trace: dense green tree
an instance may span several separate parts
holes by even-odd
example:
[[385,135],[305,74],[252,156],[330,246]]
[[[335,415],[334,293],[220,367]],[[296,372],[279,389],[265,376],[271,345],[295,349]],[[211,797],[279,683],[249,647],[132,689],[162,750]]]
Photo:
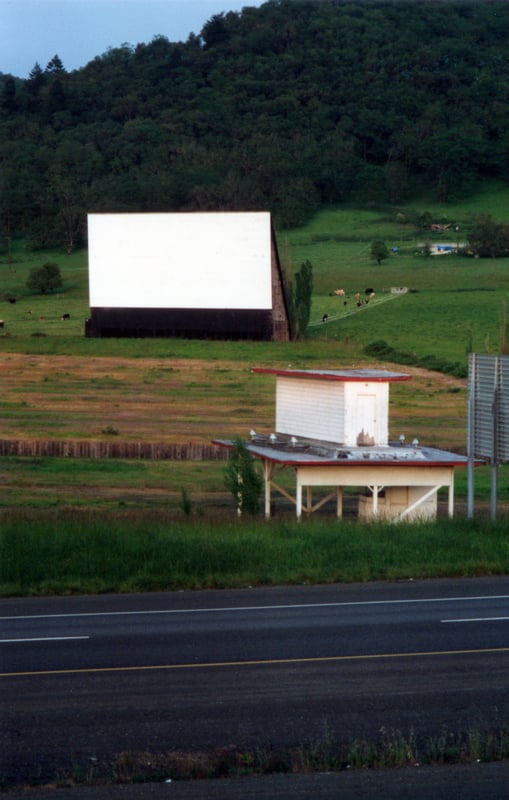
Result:
[[17,94],[17,89],[15,79],[10,75],[5,77],[1,91],[0,98],[0,109],[6,116],[14,112],[18,109]]
[[65,69],[61,60],[59,56],[56,53],[48,63],[46,67],[46,72],[54,74],[55,73],[64,73]]
[[478,215],[475,220],[469,235],[469,247],[476,255],[493,257],[506,256],[509,254],[509,224],[496,221],[491,215]]
[[[509,64],[506,56],[509,4],[499,0],[487,3],[396,0],[358,0],[354,2],[303,0],[269,0],[258,7],[217,14],[185,42],[171,42],[162,35],[135,47],[125,44],[99,55],[82,69],[68,73],[56,54],[43,71],[37,62],[26,81],[0,75],[0,176],[10,191],[2,219],[9,219],[13,232],[29,235],[33,244],[53,242],[72,248],[83,242],[86,211],[96,207],[103,210],[268,208],[279,226],[297,226],[309,218],[320,204],[344,202],[353,198],[366,204],[397,203],[420,191],[432,191],[441,202],[470,193],[480,177],[509,179],[509,139],[506,114],[509,103]],[[63,150],[76,153],[70,163],[61,157]]]
[[374,240],[371,245],[370,253],[370,257],[374,260],[379,266],[383,260],[387,259],[389,255],[389,251],[387,245],[381,240]]
[[292,294],[291,311],[293,319],[292,326],[293,331],[296,338],[301,338],[305,336],[310,319],[313,287],[313,269],[312,264],[308,259],[301,264],[300,270],[295,275],[295,286]]
[[28,289],[45,294],[63,286],[63,282],[59,266],[55,263],[51,262],[46,262],[41,268],[31,268],[26,284]]

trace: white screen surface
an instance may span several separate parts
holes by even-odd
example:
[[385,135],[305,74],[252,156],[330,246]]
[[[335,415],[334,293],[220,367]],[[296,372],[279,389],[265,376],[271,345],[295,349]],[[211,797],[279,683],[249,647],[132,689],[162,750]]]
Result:
[[268,212],[239,213],[197,213],[89,214],[88,219],[90,307],[143,308],[272,309],[270,216]]

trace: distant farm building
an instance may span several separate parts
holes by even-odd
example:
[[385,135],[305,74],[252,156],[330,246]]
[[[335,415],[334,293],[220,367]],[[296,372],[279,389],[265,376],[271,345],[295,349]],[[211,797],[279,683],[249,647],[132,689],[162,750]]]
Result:
[[90,318],[86,321],[85,334],[89,337],[169,337],[287,341],[291,338],[289,314],[275,236],[269,212],[227,212],[223,213],[157,213],[89,214],[88,219]]
[[458,245],[451,243],[438,243],[430,245],[430,255],[441,255],[456,254],[458,251]]

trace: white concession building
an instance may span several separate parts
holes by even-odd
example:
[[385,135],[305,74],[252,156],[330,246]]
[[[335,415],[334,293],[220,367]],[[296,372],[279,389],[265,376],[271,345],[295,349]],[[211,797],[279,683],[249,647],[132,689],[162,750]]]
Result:
[[[437,516],[437,491],[444,486],[448,491],[448,514],[452,517],[454,506],[454,468],[467,465],[467,457],[438,449],[420,446],[418,442],[389,441],[389,383],[410,380],[409,374],[370,369],[318,370],[256,368],[252,371],[276,376],[276,409],[275,430],[267,435],[253,431],[247,446],[251,454],[261,461],[264,475],[266,517],[270,515],[272,491],[279,493],[295,504],[297,517],[304,511],[310,514],[335,497],[338,517],[342,515],[343,487],[360,487],[366,490],[359,498],[359,516],[363,518],[412,519],[428,519]],[[295,495],[280,485],[277,478],[285,469],[295,473]],[[314,504],[312,493],[313,487],[329,487],[329,492]],[[230,448],[235,444],[230,441],[216,442]]]
[[214,213],[159,213],[89,214],[88,221],[90,317],[86,322],[85,333],[91,337],[115,337],[176,336],[189,338],[250,339],[287,341],[290,337],[290,323],[275,235],[268,212],[220,212]]

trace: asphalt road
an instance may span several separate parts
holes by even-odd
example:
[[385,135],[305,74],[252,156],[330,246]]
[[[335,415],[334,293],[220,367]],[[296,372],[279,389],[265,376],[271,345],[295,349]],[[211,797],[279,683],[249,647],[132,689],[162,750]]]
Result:
[[0,605],[0,748],[2,773],[22,781],[125,751],[207,750],[232,744],[240,748],[296,746],[323,738],[325,729],[339,741],[363,737],[376,738],[382,729],[420,736],[507,726],[509,722],[509,578],[436,581],[163,594],[3,600]]

